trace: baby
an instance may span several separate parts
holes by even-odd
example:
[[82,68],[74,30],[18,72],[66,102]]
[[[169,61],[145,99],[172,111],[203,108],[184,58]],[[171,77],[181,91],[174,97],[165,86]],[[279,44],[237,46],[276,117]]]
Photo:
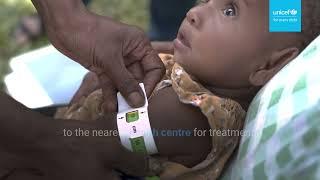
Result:
[[[236,148],[240,137],[236,134],[210,136],[210,130],[241,130],[243,125],[246,111],[251,101],[260,88],[264,85],[283,67],[296,57],[320,32],[320,0],[302,0],[303,9],[302,28],[302,33],[270,33],[268,25],[269,0],[204,0],[188,12],[180,28],[177,38],[174,42],[174,56],[164,55],[162,59],[167,68],[166,77],[158,86],[149,100],[149,115],[151,127],[157,130],[188,130],[192,132],[196,129],[206,133],[202,136],[178,136],[172,137],[154,136],[155,142],[159,152],[159,156],[167,161],[166,168],[161,177],[166,178],[180,177],[184,179],[214,179],[218,178],[226,162]],[[102,95],[100,91],[96,91],[71,107],[63,116],[68,119],[73,118],[81,120],[94,120],[99,118]]]

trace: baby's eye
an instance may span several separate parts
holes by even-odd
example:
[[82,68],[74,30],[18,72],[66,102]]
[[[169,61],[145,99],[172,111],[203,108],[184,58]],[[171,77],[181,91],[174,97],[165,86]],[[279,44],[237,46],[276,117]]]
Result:
[[211,0],[197,0],[196,4],[199,5],[200,4],[204,4],[209,2]]
[[227,8],[224,9],[223,12],[225,16],[236,16],[237,12],[236,14],[236,8],[234,4],[233,3],[229,5],[228,4]]

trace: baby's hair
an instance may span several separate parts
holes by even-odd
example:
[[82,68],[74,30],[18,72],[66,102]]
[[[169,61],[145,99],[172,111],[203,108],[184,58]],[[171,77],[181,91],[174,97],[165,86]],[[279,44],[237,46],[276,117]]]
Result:
[[301,44],[301,49],[303,49],[313,40],[320,34],[320,0],[301,0],[302,2],[302,34],[303,36]]

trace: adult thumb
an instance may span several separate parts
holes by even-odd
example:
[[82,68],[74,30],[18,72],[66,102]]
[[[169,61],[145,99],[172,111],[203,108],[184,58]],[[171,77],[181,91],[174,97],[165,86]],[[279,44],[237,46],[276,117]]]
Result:
[[121,94],[126,100],[131,107],[136,108],[143,106],[145,104],[145,100],[143,92],[140,87],[138,82],[134,77],[125,67],[122,67],[117,69],[119,71],[114,71],[113,75],[112,80],[116,87],[120,92]]

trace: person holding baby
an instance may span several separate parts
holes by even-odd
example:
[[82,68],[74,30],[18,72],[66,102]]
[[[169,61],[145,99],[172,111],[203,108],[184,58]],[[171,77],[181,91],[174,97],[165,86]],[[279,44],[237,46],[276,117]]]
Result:
[[[153,137],[159,152],[156,156],[144,156],[122,150],[119,139],[113,138],[58,138],[49,134],[63,128],[75,128],[79,127],[94,128],[117,129],[116,120],[116,94],[118,89],[133,108],[145,104],[138,82],[144,82],[149,104],[148,110],[151,127],[161,130],[169,129],[173,130],[182,129],[191,131],[197,129],[207,132],[211,130],[241,130],[244,123],[245,114],[252,99],[261,87],[265,84],[283,67],[296,57],[320,32],[319,18],[320,14],[320,3],[316,0],[303,0],[303,27],[301,33],[268,33],[268,0],[248,0],[228,1],[203,0],[188,12],[174,41],[174,55],[160,55],[162,62],[157,53],[152,47],[142,31],[134,27],[116,22],[107,17],[102,17],[87,11],[80,0],[32,0],[44,21],[49,38],[55,47],[91,71],[93,75],[83,81],[82,89],[73,101],[66,114],[61,118],[78,120],[49,120],[41,122],[35,120],[44,118],[37,114],[33,114],[2,94],[0,108],[11,104],[9,112],[4,112],[5,118],[14,120],[6,124],[7,129],[15,129],[21,119],[27,119],[31,121],[24,121],[22,131],[17,133],[3,132],[1,137],[11,135],[10,141],[4,140],[9,157],[12,157],[12,168],[33,170],[34,174],[50,178],[61,179],[65,173],[72,179],[87,179],[118,178],[113,169],[118,169],[131,175],[143,176],[146,170],[165,179],[215,179],[219,177],[226,163],[236,148],[240,138],[239,136],[208,136],[169,137],[157,136]],[[31,160],[25,157],[24,162],[18,159],[28,154],[32,157],[43,157],[46,161],[35,159],[31,167]],[[18,135],[22,132],[29,135],[22,139]],[[25,148],[31,153],[21,153],[21,148]],[[38,129],[51,130],[45,133]],[[63,149],[60,144],[65,145]]]

